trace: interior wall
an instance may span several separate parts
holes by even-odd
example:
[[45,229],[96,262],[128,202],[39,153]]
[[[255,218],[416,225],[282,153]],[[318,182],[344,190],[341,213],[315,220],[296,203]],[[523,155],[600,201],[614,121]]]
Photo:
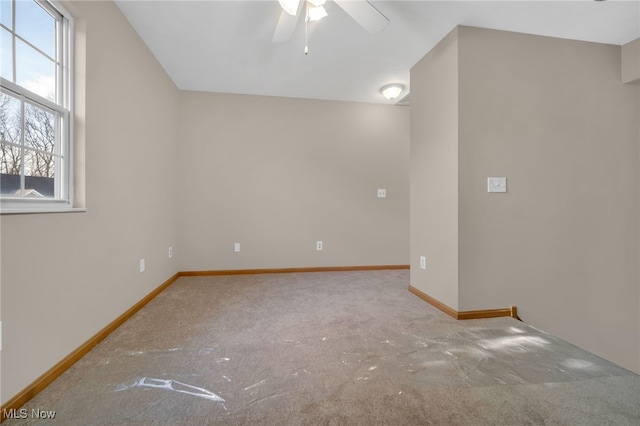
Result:
[[[527,322],[630,369],[640,372],[640,343],[638,339],[639,245],[639,128],[640,94],[638,86],[620,84],[621,47],[465,27],[459,29],[460,74],[460,118],[459,133],[460,171],[460,305],[463,310],[486,309],[517,305],[521,317]],[[487,176],[507,176],[508,193],[486,193]]]
[[[179,215],[181,270],[236,269],[407,264],[409,259],[408,233],[409,185],[409,108],[385,105],[211,93],[180,92]],[[386,188],[386,198],[377,198],[377,188]],[[323,241],[323,251],[316,251],[316,241]],[[234,252],[234,243],[240,243],[240,252]]]
[[[410,279],[411,285],[452,308],[458,310],[458,33],[456,28],[411,69],[411,191],[410,223],[411,266]],[[426,269],[420,269],[420,255],[426,258]]]
[[[177,258],[168,259],[168,246],[176,244],[176,185],[177,89],[113,2],[70,2],[63,5],[74,15],[81,40],[76,44],[78,59],[87,66],[78,77],[78,90],[85,96],[84,116],[76,117],[76,136],[85,142],[76,160],[81,171],[85,163],[86,213],[73,213],[4,215],[0,216],[2,256],[1,260],[3,344],[2,353],[2,403],[7,401],[163,282],[177,271]],[[139,261],[146,259],[146,272],[139,273]]]
[[621,58],[622,62],[621,78],[623,83],[640,84],[640,38],[639,38],[622,46]]
[[[449,71],[457,77],[458,122],[437,120],[452,135],[449,141],[421,126],[429,114],[437,118],[438,110],[426,113],[431,101],[426,94],[412,97],[412,215],[412,282],[422,286],[422,291],[455,308],[450,299],[440,299],[439,286],[451,286],[450,293],[458,292],[458,311],[504,308],[516,304],[524,321],[630,369],[640,372],[639,310],[639,169],[638,158],[640,99],[638,86],[621,84],[621,47],[617,46],[565,40],[459,26],[457,33],[458,68]],[[442,246],[458,244],[458,283],[415,270],[420,243],[426,247],[435,242]],[[431,165],[426,157],[414,156],[414,147],[423,138],[435,147],[446,145],[450,152],[457,148],[458,176],[437,175],[425,180],[420,173]],[[457,214],[457,235],[436,230],[414,235],[420,221],[413,208],[423,203],[444,218]],[[436,102],[442,98],[435,89],[442,66],[429,55],[412,72],[412,87],[431,86]],[[428,197],[457,176],[457,186],[447,189],[458,196],[457,211],[452,211],[452,203],[441,203]],[[487,180],[491,176],[507,176],[508,193],[487,193]],[[438,257],[430,263],[427,257],[427,268],[443,268]],[[447,38],[437,48],[455,50]]]

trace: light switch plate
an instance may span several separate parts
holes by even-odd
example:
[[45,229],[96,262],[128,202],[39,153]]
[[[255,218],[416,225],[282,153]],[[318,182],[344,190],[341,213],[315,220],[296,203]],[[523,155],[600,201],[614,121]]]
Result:
[[487,186],[488,184],[487,191],[491,193],[494,192],[503,193],[507,192],[507,186],[506,177],[490,177],[489,176]]

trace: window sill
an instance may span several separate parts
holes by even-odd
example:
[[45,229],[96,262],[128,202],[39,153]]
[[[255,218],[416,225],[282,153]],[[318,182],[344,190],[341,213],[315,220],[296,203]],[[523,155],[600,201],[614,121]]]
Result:
[[85,212],[88,210],[85,208],[75,208],[53,209],[48,209],[44,208],[38,209],[26,209],[14,208],[12,209],[4,209],[0,210],[0,215],[21,214],[38,214],[61,213],[72,213]]

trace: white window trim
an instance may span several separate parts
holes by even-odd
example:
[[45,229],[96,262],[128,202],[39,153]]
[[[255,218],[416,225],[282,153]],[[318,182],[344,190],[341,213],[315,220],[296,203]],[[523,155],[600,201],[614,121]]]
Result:
[[[50,0],[46,1],[36,0],[46,9],[53,9],[63,16],[62,36],[56,47],[64,54],[62,72],[57,75],[58,88],[62,87],[63,104],[66,108],[62,107],[56,103],[30,92],[28,99],[56,111],[63,112],[66,116],[66,127],[62,142],[66,145],[65,167],[67,168],[65,175],[66,182],[63,183],[67,195],[65,199],[54,199],[38,200],[23,198],[0,197],[0,214],[46,213],[63,212],[81,212],[87,210],[83,208],[74,208],[74,95],[74,75],[72,71],[75,65],[74,38],[74,18],[62,5],[59,0]],[[25,90],[15,83],[0,78],[1,85],[10,91],[22,95]]]

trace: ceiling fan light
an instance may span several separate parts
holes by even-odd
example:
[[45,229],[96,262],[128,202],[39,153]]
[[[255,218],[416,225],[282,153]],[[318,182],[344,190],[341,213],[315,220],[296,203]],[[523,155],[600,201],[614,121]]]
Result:
[[323,6],[319,6],[315,7],[311,7],[308,12],[310,21],[317,21],[327,16],[327,12]]
[[298,8],[300,1],[301,0],[278,0],[279,3],[283,10],[289,14],[295,16],[297,13]]
[[404,86],[402,84],[396,83],[392,83],[394,84],[390,84],[383,86],[380,90],[380,91],[383,95],[383,96],[389,100],[393,100],[397,98],[402,92],[404,90]]

